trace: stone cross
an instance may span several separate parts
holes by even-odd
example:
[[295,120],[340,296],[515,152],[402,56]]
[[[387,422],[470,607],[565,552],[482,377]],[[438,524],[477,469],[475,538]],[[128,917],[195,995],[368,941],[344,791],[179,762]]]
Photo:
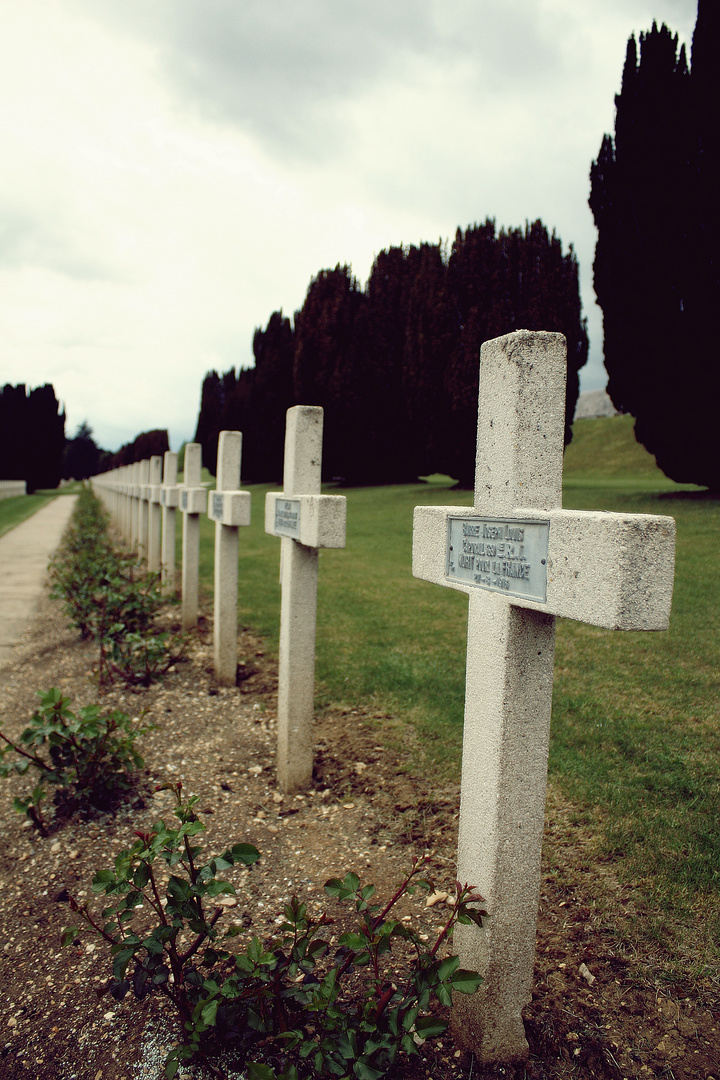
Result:
[[177,481],[177,453],[166,450],[163,461],[163,481],[160,491],[160,502],[162,509],[162,544],[161,567],[161,587],[164,595],[173,595],[175,588],[176,511],[179,503]]
[[277,771],[280,786],[284,792],[293,792],[309,786],[312,776],[313,755],[312,724],[314,705],[314,682],[318,557],[318,548],[341,548],[345,547],[346,497],[320,495],[323,418],[322,407],[296,406],[287,411],[284,465],[284,492],[266,494],[265,532],[281,537],[281,574],[282,590],[279,658]]
[[148,528],[148,549],[147,556],[148,570],[155,573],[159,572],[161,568],[161,512],[160,495],[162,479],[163,458],[158,455],[152,455],[149,462],[149,481],[147,490],[149,523]]
[[183,484],[179,490],[179,508],[183,516],[182,541],[182,574],[181,583],[182,605],[182,628],[186,630],[196,626],[198,617],[200,527],[200,514],[207,510],[207,489],[201,485],[201,460],[202,448],[199,443],[188,443],[185,448],[183,472]]
[[457,878],[478,888],[489,914],[482,931],[473,925],[456,928],[454,946],[463,966],[480,971],[485,980],[476,996],[458,995],[453,1008],[453,1033],[460,1047],[474,1052],[481,1063],[524,1061],[528,1051],[520,1010],[530,1001],[534,960],[552,694],[555,617],[560,616],[611,629],[656,630],[667,629],[673,588],[675,524],[671,517],[561,510],[566,363],[565,340],[561,334],[521,331],[482,344],[474,508],[417,507],[414,514],[413,575],[469,594],[465,714]]
[[137,545],[139,561],[147,560],[148,554],[149,522],[149,486],[150,464],[149,459],[143,459],[140,463],[138,495],[138,522]]
[[239,490],[241,463],[242,435],[239,431],[223,431],[219,434],[215,491],[209,494],[208,515],[216,524],[214,582],[214,662],[216,679],[222,685],[235,685],[237,663],[238,553],[239,527],[250,525],[251,503],[250,492]]
[[129,512],[130,532],[129,545],[131,552],[137,549],[139,537],[140,519],[140,489],[141,463],[137,461],[131,464],[130,485],[129,484],[130,495],[130,503]]

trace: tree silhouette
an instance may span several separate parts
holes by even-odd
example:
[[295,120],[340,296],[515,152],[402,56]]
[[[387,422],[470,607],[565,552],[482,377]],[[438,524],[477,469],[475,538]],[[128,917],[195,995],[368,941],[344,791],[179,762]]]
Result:
[[590,204],[598,231],[594,270],[595,291],[603,313],[605,365],[609,376],[608,391],[616,407],[635,416],[635,436],[655,457],[660,468],[673,479],[720,488],[720,453],[717,448],[715,411],[720,385],[715,329],[716,312],[720,306],[718,247],[720,243],[720,72],[715,55],[720,39],[720,7],[709,0],[700,0],[693,42],[691,70],[677,38],[665,25],[640,35],[639,52],[633,36],[628,43],[620,93],[616,98],[615,136],[604,136],[598,158],[592,165]]

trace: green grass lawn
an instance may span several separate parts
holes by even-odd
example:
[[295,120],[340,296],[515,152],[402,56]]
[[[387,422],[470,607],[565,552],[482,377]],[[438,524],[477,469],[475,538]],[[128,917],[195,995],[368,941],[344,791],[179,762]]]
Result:
[[[720,500],[695,487],[671,483],[633,438],[631,417],[578,421],[565,461],[564,507],[672,515],[677,521],[676,577],[670,630],[662,633],[617,633],[558,619],[550,763],[550,780],[576,808],[577,817],[592,834],[595,855],[615,861],[618,874],[640,884],[652,901],[654,934],[662,941],[670,925],[695,924],[702,910],[708,963],[717,964],[720,935],[720,683],[718,676],[718,612],[720,608]],[[440,777],[459,777],[463,714],[467,603],[463,594],[415,580],[411,573],[412,513],[419,504],[472,505],[471,493],[454,489],[449,478],[433,477],[432,482],[374,488],[326,489],[348,497],[347,548],[321,551],[318,610],[316,708],[361,706],[377,717],[380,738],[383,717],[394,717],[416,729],[417,767]],[[239,620],[263,635],[276,651],[279,631],[279,540],[263,533],[265,487],[253,486],[253,525],[240,531]],[[206,597],[211,600],[214,525],[202,521],[201,575]]]

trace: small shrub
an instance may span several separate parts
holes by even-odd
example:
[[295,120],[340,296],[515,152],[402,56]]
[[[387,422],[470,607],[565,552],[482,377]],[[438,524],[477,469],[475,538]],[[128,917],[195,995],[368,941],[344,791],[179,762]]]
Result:
[[[249,1076],[262,1080],[322,1075],[377,1080],[388,1073],[399,1054],[417,1053],[416,1042],[442,1034],[447,1022],[432,1015],[433,1002],[449,1006],[452,990],[472,994],[481,982],[477,973],[461,970],[457,957],[440,957],[440,950],[456,922],[482,924],[481,897],[469,887],[459,887],[446,923],[433,945],[427,946],[409,925],[390,916],[399,900],[419,887],[430,888],[417,861],[385,906],[371,903],[375,890],[352,874],[326,882],[326,894],[354,907],[357,928],[341,935],[335,948],[322,932],[334,921],[325,914],[312,920],[305,905],[294,896],[286,906],[278,935],[263,943],[254,936],[242,952],[229,952],[226,944],[243,931],[233,924],[221,935],[216,925],[224,909],[211,903],[221,893],[235,893],[232,885],[217,876],[237,861],[250,867],[260,856],[253,846],[240,844],[203,864],[193,839],[205,829],[194,812],[196,797],[183,802],[181,784],[162,785],[175,794],[177,827],[170,828],[162,821],[116,858],[114,868],[98,872],[91,889],[112,899],[99,915],[71,899],[71,907],[111,946],[114,973],[109,991],[119,1000],[132,991],[139,1000],[155,990],[171,1001],[180,1019],[182,1043],[166,1059],[166,1076],[172,1079],[180,1063],[200,1054],[213,1072],[208,1053],[219,1046],[232,1049],[249,1067]],[[393,982],[390,966],[392,944],[402,944],[410,953],[410,973],[401,986]],[[157,863],[164,863],[171,872],[163,892]],[[63,944],[74,942],[79,929],[72,927],[63,934]],[[282,1061],[280,1075],[270,1063],[279,1055]]]
[[39,695],[40,707],[32,716],[29,725],[15,743],[0,732],[0,775],[25,774],[32,768],[39,774],[38,783],[28,797],[14,799],[14,808],[25,815],[46,835],[48,831],[40,808],[48,785],[71,789],[75,800],[103,806],[117,793],[127,790],[131,785],[132,771],[143,767],[143,760],[135,746],[137,738],[150,730],[151,725],[133,721],[122,711],[102,712],[99,705],[88,705],[73,713],[70,709],[70,700],[56,688]]
[[93,638],[99,646],[98,677],[100,686],[113,682],[117,675],[127,683],[147,686],[163,674],[185,654],[186,638],[181,634],[158,630],[156,624],[157,614],[166,601],[161,592],[159,575],[139,569],[132,555],[118,551],[109,539],[107,515],[90,489],[83,489],[75,510],[72,525],[51,564],[52,597],[63,601],[65,613],[84,638]]

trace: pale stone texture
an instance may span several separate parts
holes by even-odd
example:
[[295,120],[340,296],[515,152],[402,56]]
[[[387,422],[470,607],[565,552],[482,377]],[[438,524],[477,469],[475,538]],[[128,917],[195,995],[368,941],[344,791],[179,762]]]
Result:
[[161,565],[161,518],[160,491],[162,479],[163,458],[158,455],[153,455],[149,462],[148,502],[148,570],[156,573],[160,571]]
[[148,556],[149,522],[149,486],[150,464],[149,459],[144,459],[140,462],[139,485],[139,518],[137,547],[140,560],[146,561]]
[[[477,887],[489,914],[483,929],[459,925],[453,943],[463,966],[479,970],[486,981],[476,996],[457,995],[453,1005],[453,1033],[460,1047],[473,1051],[481,1063],[524,1061],[528,1051],[520,1010],[530,1001],[534,960],[552,692],[555,616],[560,615],[611,628],[643,630],[667,628],[673,585],[675,524],[672,518],[561,511],[566,355],[563,335],[520,331],[481,346],[478,435],[474,508],[417,507],[414,515],[413,574],[469,593],[469,608],[465,715],[457,879]],[[533,519],[549,523],[546,603],[447,579],[448,518],[473,516],[518,521]]]
[[202,449],[200,443],[187,443],[185,449],[183,475],[183,482],[179,494],[179,506],[183,516],[182,541],[182,570],[181,583],[182,605],[182,627],[186,630],[196,626],[198,617],[199,569],[200,530],[200,514],[205,512],[207,507],[207,491],[201,484],[201,459]]
[[139,545],[140,515],[140,478],[141,462],[134,462],[131,467],[130,493],[131,497],[130,518],[130,538],[129,545],[131,550],[137,550]]
[[217,681],[222,685],[234,685],[236,680],[237,656],[238,556],[239,527],[250,525],[250,493],[239,490],[241,466],[242,434],[237,431],[223,431],[219,434],[216,480],[216,491],[209,496],[208,515],[216,524],[214,578],[214,664]]
[[161,587],[164,595],[171,595],[175,592],[176,532],[176,520],[178,501],[177,472],[177,453],[166,450],[163,461],[163,482],[160,494],[162,515]]
[[[322,450],[323,408],[311,406],[296,406],[287,411],[283,492],[266,494],[265,528],[268,533],[281,536],[281,571],[282,591],[279,657],[277,770],[279,785],[284,792],[298,791],[310,785],[312,776],[313,754],[312,723],[313,719],[318,559],[318,547],[345,547],[346,498],[342,496],[324,496],[320,495]],[[293,523],[277,528],[277,507],[287,503],[294,510]]]

